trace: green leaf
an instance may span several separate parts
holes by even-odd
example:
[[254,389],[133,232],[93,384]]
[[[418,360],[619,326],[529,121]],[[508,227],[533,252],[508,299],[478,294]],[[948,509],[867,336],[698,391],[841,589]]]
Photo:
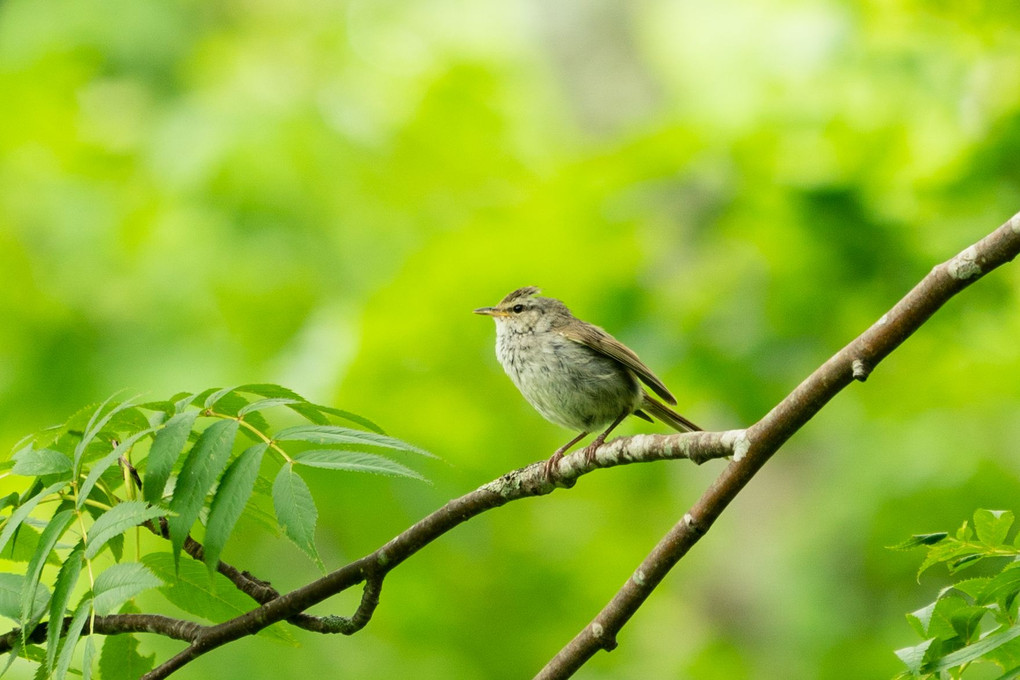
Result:
[[929,546],[940,542],[949,535],[945,532],[934,532],[936,533],[919,534],[914,535],[909,539],[893,546],[888,546],[888,549],[895,550],[907,550],[922,546]]
[[273,439],[277,441],[297,440],[318,444],[350,444],[375,446],[411,452],[431,458],[438,458],[425,450],[400,440],[373,432],[336,426],[306,425],[300,425],[282,429]]
[[979,600],[981,594],[992,579],[988,577],[977,577],[958,581],[953,587],[957,590],[964,593],[969,596],[975,601],[981,604]]
[[[53,595],[50,601],[49,612],[49,621],[63,621],[71,597],[80,575],[84,560],[83,556],[84,552],[82,543],[79,543],[63,562],[56,578]],[[60,636],[47,635],[46,668],[48,672],[53,670]]]
[[241,408],[238,412],[237,416],[243,416],[249,413],[274,407],[291,405],[301,403],[300,401],[288,398],[268,398],[255,401]]
[[974,527],[979,541],[993,547],[997,547],[1004,544],[1006,536],[1014,521],[1014,514],[1010,511],[995,511],[979,509],[974,512]]
[[102,474],[128,452],[138,440],[150,434],[154,430],[150,428],[133,434],[118,444],[107,454],[93,463],[85,480],[79,490],[77,500],[77,508],[82,508]]
[[92,668],[96,650],[95,645],[95,638],[91,636],[86,637],[83,645],[82,664],[82,680],[91,680],[92,674]]
[[0,499],[0,512],[9,506],[16,506],[19,499],[19,495],[15,492],[11,492],[11,493],[1,498]]
[[84,434],[75,447],[73,458],[73,475],[77,474],[80,469],[82,456],[88,446],[116,414],[123,410],[133,406],[132,401],[128,400],[115,406],[103,416],[99,417],[105,407],[115,395],[112,395],[96,409],[86,426]]
[[54,675],[54,680],[64,680],[72,662],[74,650],[84,627],[89,618],[91,601],[89,598],[83,598],[76,609],[64,638],[58,658]]
[[[141,561],[165,582],[159,590],[170,603],[189,614],[217,623],[234,618],[253,608],[253,601],[242,593],[225,577],[217,572],[211,576],[204,565],[188,560],[180,562],[176,569],[172,555],[160,552],[144,555]],[[275,624],[259,633],[293,645],[294,637],[280,624]]]
[[265,443],[253,445],[244,451],[226,470],[211,503],[204,542],[204,560],[211,571],[216,569],[222,550],[245,506],[251,495],[264,453],[269,446]]
[[992,577],[976,599],[978,604],[985,604],[993,602],[998,602],[1005,608],[1008,602],[1012,601],[1020,590],[1020,562],[1009,563],[997,576]]
[[[139,642],[135,634],[120,634],[108,636],[104,639],[99,661],[100,677],[104,680],[136,680],[154,668],[155,654],[143,656],[138,652]],[[119,613],[124,614],[139,613],[139,609],[129,602],[122,607]]]
[[237,434],[238,422],[234,420],[222,420],[214,423],[204,430],[186,458],[178,478],[170,505],[171,512],[177,513],[168,520],[173,553],[176,560],[192,526],[196,520],[204,504],[206,495],[227,463]]
[[74,510],[67,509],[59,512],[51,519],[43,531],[36,549],[35,553],[29,563],[26,572],[26,580],[22,594],[21,615],[22,640],[25,641],[41,618],[49,598],[48,590],[41,609],[39,605],[37,595],[43,568],[56,544],[75,516]]
[[[22,599],[27,579],[24,575],[11,573],[0,573],[0,615],[10,619],[15,622],[19,622],[21,618],[22,606]],[[34,613],[40,608],[45,609],[50,596],[49,591],[44,587],[36,591],[33,612]]]
[[119,503],[99,516],[88,532],[86,539],[85,558],[89,560],[93,559],[110,539],[148,520],[157,518],[165,514],[165,510],[151,506],[144,501],[126,501]]
[[424,481],[426,479],[414,470],[376,454],[346,450],[324,449],[316,449],[303,452],[295,456],[294,462],[306,466],[329,469],[372,473],[393,476],[407,477]]
[[973,544],[966,543],[956,539],[949,538],[929,547],[928,552],[919,569],[917,574],[918,578],[928,569],[933,566],[940,563],[949,563],[965,556],[974,554],[976,549]]
[[25,448],[14,455],[15,463],[11,471],[14,475],[29,476],[39,476],[53,474],[69,475],[71,468],[71,459],[61,452],[50,449],[37,449]]
[[935,639],[933,638],[924,641],[919,644],[912,647],[903,648],[895,651],[896,656],[905,664],[910,672],[914,675],[920,675],[925,656]]
[[314,536],[317,519],[317,511],[310,491],[302,478],[294,472],[292,465],[288,463],[283,466],[276,477],[273,486],[273,496],[274,506],[278,520],[286,535],[300,548],[313,559],[320,569],[325,569],[319,557],[314,543]]
[[310,403],[297,393],[281,386],[272,384],[249,384],[237,388],[238,391],[253,394],[271,399],[289,399],[292,403],[286,404],[290,409],[316,424],[329,425],[328,419],[320,413],[316,406]]
[[38,493],[27,500],[13,512],[0,533],[0,551],[1,553],[16,531],[36,506],[43,500],[60,489],[66,486],[66,482],[58,482],[43,489]]
[[920,609],[906,615],[909,623],[919,637],[926,638],[930,636],[929,629],[930,623],[936,606],[938,602],[936,601]]
[[313,407],[317,409],[322,413],[332,415],[356,424],[368,429],[379,434],[385,434],[382,428],[371,420],[357,414],[344,410],[317,404],[312,404]]
[[187,411],[173,416],[156,432],[148,454],[143,482],[143,496],[146,501],[155,504],[161,501],[166,483],[174,466],[186,443],[197,416],[198,411]]
[[948,670],[976,660],[1012,640],[1020,636],[1020,622],[1008,628],[1001,628],[991,632],[977,642],[943,657],[932,667],[931,671],[938,672]]
[[229,387],[225,388],[219,389],[210,393],[205,400],[204,405],[204,409],[210,409],[226,395],[237,390],[237,387]]
[[144,565],[136,562],[126,562],[112,565],[100,573],[96,578],[93,590],[94,596],[94,607],[97,614],[102,615],[111,613],[126,601],[149,589],[162,586],[163,582]]

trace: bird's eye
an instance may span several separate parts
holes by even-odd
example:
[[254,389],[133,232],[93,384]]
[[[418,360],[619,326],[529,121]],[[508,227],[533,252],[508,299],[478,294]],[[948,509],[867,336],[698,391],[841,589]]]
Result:
[[513,306],[511,311],[515,313],[521,313],[524,309],[524,305],[520,304],[517,304]]

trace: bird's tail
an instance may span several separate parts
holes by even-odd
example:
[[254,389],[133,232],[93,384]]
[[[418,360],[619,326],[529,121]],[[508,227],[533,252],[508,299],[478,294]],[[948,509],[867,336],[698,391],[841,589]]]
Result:
[[667,406],[646,393],[644,396],[641,408],[652,416],[681,432],[696,431],[701,431],[702,429]]

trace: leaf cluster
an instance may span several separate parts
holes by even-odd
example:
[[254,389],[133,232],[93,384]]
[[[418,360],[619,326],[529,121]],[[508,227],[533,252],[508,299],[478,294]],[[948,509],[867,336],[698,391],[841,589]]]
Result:
[[[432,455],[386,434],[376,424],[356,414],[310,402],[288,389],[270,383],[178,394],[164,401],[109,400],[79,411],[64,423],[23,439],[0,469],[30,479],[27,491],[0,498],[0,556],[26,565],[23,573],[0,573],[0,614],[14,620],[20,628],[8,637],[11,649],[4,671],[19,656],[39,663],[38,677],[64,678],[72,668],[75,647],[99,615],[138,611],[131,599],[145,591],[156,588],[171,604],[192,615],[216,622],[237,616],[257,603],[219,572],[220,557],[239,519],[246,513],[281,531],[322,569],[314,541],[317,512],[313,496],[298,471],[303,467],[424,479],[419,472],[381,453]],[[105,678],[134,677],[152,668],[153,658],[141,656],[131,635],[116,635],[114,644],[104,644],[98,665]],[[89,678],[97,651],[93,636],[84,636],[82,674]],[[164,549],[142,555],[142,529],[169,541]],[[135,556],[125,557],[125,535],[135,530]],[[267,417],[271,411],[293,424],[275,430]],[[264,633],[289,642],[289,634],[275,625]],[[204,530],[204,546],[191,538],[196,529]],[[181,552],[205,564],[181,560]],[[46,636],[32,636],[45,625]],[[272,506],[272,515],[260,509]]]
[[1001,672],[997,680],[1020,678],[1020,621],[1018,617],[1018,595],[1020,591],[1020,533],[1007,541],[1014,522],[1013,512],[978,509],[973,516],[973,522],[964,522],[954,535],[943,532],[918,535],[892,548],[897,549],[927,548],[917,576],[938,565],[945,565],[950,575],[955,576],[980,564],[984,565],[988,574],[959,579],[942,589],[932,603],[907,615],[908,622],[923,641],[916,645],[895,651],[907,668],[899,678],[962,678],[967,670],[977,664],[998,666]]

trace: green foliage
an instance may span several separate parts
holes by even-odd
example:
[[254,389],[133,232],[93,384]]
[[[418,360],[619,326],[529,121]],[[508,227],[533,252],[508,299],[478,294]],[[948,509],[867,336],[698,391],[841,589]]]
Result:
[[1020,532],[1010,543],[1006,540],[1015,519],[1012,511],[992,511],[980,509],[974,512],[972,524],[964,523],[952,537],[945,533],[917,535],[893,548],[906,549],[927,546],[927,552],[917,576],[937,565],[945,565],[952,576],[988,562],[987,575],[960,579],[940,591],[935,601],[923,608],[907,615],[908,622],[923,641],[917,645],[895,651],[908,669],[899,678],[963,678],[966,670],[977,665],[995,664],[1004,672],[998,680],[1006,680],[1020,676],[1020,620],[1017,607],[1020,590]]
[[[314,541],[317,513],[311,490],[295,469],[295,461],[328,470],[377,472],[424,480],[419,473],[376,452],[432,456],[426,451],[383,434],[377,425],[353,414],[309,402],[280,386],[259,384],[178,396],[163,402],[108,401],[72,416],[66,423],[25,438],[12,458],[11,474],[28,478],[28,491],[4,498],[0,549],[33,540],[24,573],[0,573],[0,614],[14,620],[22,631],[17,655],[39,663],[38,677],[64,678],[73,669],[74,651],[90,616],[135,610],[132,600],[146,591],[159,590],[170,603],[195,616],[218,622],[241,614],[257,604],[215,570],[238,521],[250,510],[249,500],[275,476],[272,493],[279,528],[323,570]],[[110,677],[128,677],[115,659],[124,658],[124,669],[151,669],[154,658],[139,654],[134,636],[122,633],[103,646],[99,666]],[[65,637],[48,636],[44,650],[28,644],[28,636],[45,616],[59,628],[66,616],[72,617]],[[206,522],[203,566],[179,555],[203,518]],[[134,531],[135,555],[154,541],[163,543],[162,551],[150,552],[140,559],[125,559],[125,534]],[[89,677],[98,647],[94,636],[84,640],[81,660],[83,677]],[[29,525],[42,507],[54,508],[40,535]],[[292,424],[296,417],[311,424],[274,428],[266,417],[277,415]],[[293,638],[275,625],[264,634],[289,643]],[[239,432],[258,442],[239,451]],[[340,452],[310,448],[323,443],[344,448]]]

